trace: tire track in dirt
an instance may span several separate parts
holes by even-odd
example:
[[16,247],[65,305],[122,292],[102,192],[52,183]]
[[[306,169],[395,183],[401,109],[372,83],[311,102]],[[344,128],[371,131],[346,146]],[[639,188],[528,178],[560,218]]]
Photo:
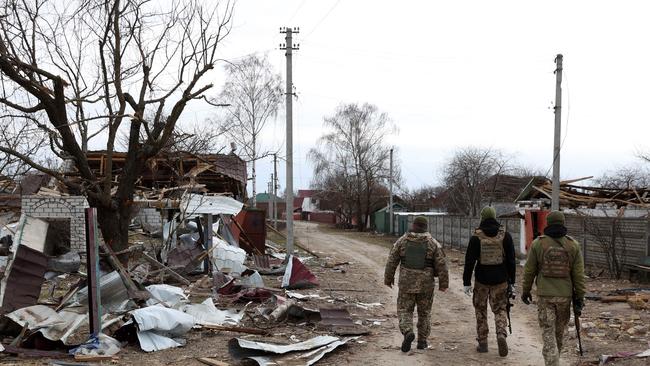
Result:
[[378,331],[373,327],[373,334],[365,339],[367,343],[352,346],[344,359],[351,364],[366,364],[370,361],[376,365],[506,365],[544,365],[541,353],[541,336],[536,324],[536,312],[534,307],[526,307],[518,301],[512,314],[513,334],[508,337],[510,353],[506,358],[499,357],[497,353],[496,338],[493,332],[493,317],[489,319],[491,329],[488,354],[478,354],[475,350],[475,318],[471,299],[462,292],[462,268],[450,263],[450,289],[444,293],[435,291],[432,315],[432,333],[429,339],[430,350],[413,350],[406,354],[399,351],[402,338],[397,326],[396,309],[397,285],[391,289],[383,285],[383,272],[388,253],[387,248],[346,237],[344,234],[334,234],[321,231],[314,223],[296,222],[296,234],[302,243],[311,250],[324,253],[339,260],[347,260],[355,263],[351,270],[364,270],[369,276],[366,284],[354,284],[375,291],[385,305],[382,314],[390,320]]

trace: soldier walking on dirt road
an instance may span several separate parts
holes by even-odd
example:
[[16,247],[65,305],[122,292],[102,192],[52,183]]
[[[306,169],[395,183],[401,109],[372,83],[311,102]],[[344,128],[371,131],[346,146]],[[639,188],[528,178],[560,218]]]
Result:
[[411,230],[397,240],[392,248],[386,265],[384,282],[386,286],[392,287],[396,270],[399,264],[400,270],[398,288],[397,310],[399,321],[399,328],[404,337],[401,347],[402,352],[408,352],[415,337],[413,330],[413,313],[416,306],[418,315],[417,332],[418,337],[417,348],[424,349],[428,348],[427,339],[430,333],[430,317],[435,285],[435,276],[439,276],[439,291],[446,291],[449,284],[448,272],[445,255],[440,245],[427,231],[427,218],[419,216],[415,218]]
[[507,297],[513,296],[516,270],[515,251],[511,235],[505,231],[496,219],[496,210],[491,207],[486,207],[481,210],[481,222],[470,239],[465,256],[465,263],[463,277],[464,291],[468,296],[472,295],[471,278],[474,271],[475,279],[473,294],[473,303],[475,311],[477,324],[477,351],[481,353],[488,352],[488,336],[489,330],[487,318],[487,306],[488,300],[495,319],[496,332],[499,355],[503,357],[508,355],[507,336]]
[[565,332],[570,318],[571,302],[573,298],[576,316],[580,316],[584,303],[585,290],[584,265],[579,244],[567,234],[564,214],[559,211],[553,211],[547,217],[547,226],[544,230],[544,235],[540,236],[532,243],[524,270],[522,301],[526,304],[530,304],[532,297],[531,292],[533,281],[536,283],[538,300],[538,314],[539,324],[542,329],[544,343],[542,351],[546,366],[558,366]]

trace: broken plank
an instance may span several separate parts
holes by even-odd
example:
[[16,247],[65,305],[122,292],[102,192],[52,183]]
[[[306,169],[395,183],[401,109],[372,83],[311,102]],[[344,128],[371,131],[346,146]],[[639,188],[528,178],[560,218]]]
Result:
[[72,356],[67,353],[63,352],[55,351],[50,351],[34,349],[28,349],[14,346],[10,345],[4,345],[5,350],[3,351],[6,353],[17,355],[20,357],[30,357],[45,358],[60,359],[71,358]]
[[254,328],[238,327],[230,326],[208,325],[202,325],[203,328],[207,329],[223,331],[243,333],[249,334],[262,335],[266,335],[270,333],[267,330]]
[[112,267],[117,271],[121,278],[124,284],[127,289],[127,292],[130,298],[144,301],[148,300],[150,296],[149,292],[140,290],[135,283],[131,278],[128,272],[121,263],[115,254],[111,247],[102,241],[100,241],[101,245],[105,252],[109,254],[107,260]]
[[600,301],[605,303],[618,302],[626,302],[629,298],[640,299],[646,301],[650,301],[650,294],[639,294],[637,295],[632,294],[628,295],[624,295],[604,296],[600,297]]
[[205,357],[203,358],[197,358],[198,361],[207,365],[216,366],[228,366],[231,364],[222,361],[216,360],[212,358],[209,358]]
[[119,360],[119,357],[112,355],[89,355],[77,354],[73,356],[76,361],[92,362],[103,361],[108,361]]
[[170,268],[159,262],[154,258],[143,252],[142,255],[144,259],[145,259],[152,264],[167,272],[173,277],[182,283],[186,285],[190,285],[192,283],[191,282]]

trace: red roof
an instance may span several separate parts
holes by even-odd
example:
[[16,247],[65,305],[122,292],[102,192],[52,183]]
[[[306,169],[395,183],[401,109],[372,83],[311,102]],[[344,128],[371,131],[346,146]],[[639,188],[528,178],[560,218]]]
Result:
[[294,198],[294,209],[297,208],[302,208],[302,205],[305,197],[299,196]]

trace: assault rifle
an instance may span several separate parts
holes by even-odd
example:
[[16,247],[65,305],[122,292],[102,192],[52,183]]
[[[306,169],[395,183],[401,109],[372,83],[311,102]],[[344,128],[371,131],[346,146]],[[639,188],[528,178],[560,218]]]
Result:
[[511,299],[515,299],[515,294],[512,292],[508,290],[507,295],[507,303],[506,307],[507,313],[508,325],[509,333],[512,334],[512,324],[511,320],[510,311],[514,304],[511,303]]
[[574,296],[573,303],[573,307],[575,324],[576,332],[578,343],[580,356],[583,356],[583,350],[580,331],[581,330],[580,321],[581,310],[577,310],[578,308],[575,297]]

